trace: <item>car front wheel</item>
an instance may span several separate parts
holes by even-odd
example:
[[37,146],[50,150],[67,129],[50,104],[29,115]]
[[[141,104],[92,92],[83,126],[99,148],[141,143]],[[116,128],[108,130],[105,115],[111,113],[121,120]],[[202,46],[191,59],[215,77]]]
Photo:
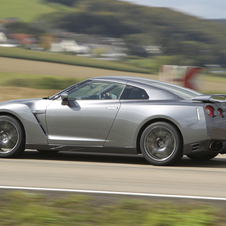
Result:
[[141,136],[140,143],[140,145],[141,151],[146,160],[150,162],[151,164],[156,165],[162,166],[165,165],[170,165],[180,160],[181,159],[183,154],[182,149],[182,142],[180,137],[175,127],[172,125],[168,123],[164,122],[155,122],[147,127],[143,132]]
[[22,153],[24,151],[25,147],[25,137],[23,129],[20,123],[14,118],[10,116],[0,116],[0,156],[1,158],[8,157],[15,157]]

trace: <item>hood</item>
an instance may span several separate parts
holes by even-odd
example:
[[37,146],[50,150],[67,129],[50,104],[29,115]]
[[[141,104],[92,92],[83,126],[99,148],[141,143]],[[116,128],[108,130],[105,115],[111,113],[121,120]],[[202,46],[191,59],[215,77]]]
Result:
[[36,98],[32,99],[23,99],[11,100],[3,102],[0,103],[0,106],[11,104],[27,104],[32,102],[33,103],[38,102],[36,101],[44,100],[41,98]]

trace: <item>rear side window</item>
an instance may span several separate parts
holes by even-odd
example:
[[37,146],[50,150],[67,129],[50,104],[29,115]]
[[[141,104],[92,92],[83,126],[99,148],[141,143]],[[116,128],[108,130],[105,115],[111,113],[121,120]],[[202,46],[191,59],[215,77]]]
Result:
[[122,100],[135,99],[149,99],[149,97],[146,92],[145,90],[135,87],[131,86],[126,86],[126,87],[120,99]]

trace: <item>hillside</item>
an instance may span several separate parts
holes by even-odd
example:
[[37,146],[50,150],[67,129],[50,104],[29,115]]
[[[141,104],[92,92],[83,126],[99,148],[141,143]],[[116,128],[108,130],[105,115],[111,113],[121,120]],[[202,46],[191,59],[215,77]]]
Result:
[[39,51],[35,51],[17,48],[10,48],[0,47],[0,57],[4,57],[22,59],[33,60],[35,61],[48,62],[64,64],[80,66],[86,67],[97,68],[113,70],[118,71],[137,72],[138,73],[149,73],[149,70],[141,68],[136,67],[136,66],[115,62],[106,61],[102,61],[95,59],[88,58],[70,55],[49,52]]
[[226,19],[213,19],[209,21],[213,22],[218,23],[226,27]]
[[46,14],[54,12],[70,11],[72,9],[71,8],[60,4],[50,3],[48,3],[48,4],[41,0],[1,0],[0,3],[0,20],[3,20],[10,17],[16,17],[20,19],[20,21],[26,22],[30,22],[34,20],[39,16],[43,14]]
[[[36,39],[40,37],[42,33],[49,32],[50,29],[58,29],[71,32],[95,36],[113,37],[122,38],[125,42],[130,52],[127,54],[137,56],[136,49],[146,46],[161,46],[161,56],[165,58],[160,60],[159,64],[194,65],[203,67],[207,64],[218,64],[226,68],[226,28],[216,21],[209,21],[186,15],[167,8],[148,7],[115,0],[19,0],[0,0],[0,19],[8,17],[18,17],[23,21],[30,21],[37,20],[42,24],[46,24],[42,28],[43,30],[36,32]],[[25,32],[31,28],[22,24],[26,29],[21,31],[19,29],[15,32]],[[8,27],[14,31],[16,27]],[[144,57],[154,57],[156,56],[148,55]]]
[[202,66],[206,64],[220,64],[226,66],[226,30],[220,24],[190,16],[165,8],[149,7],[132,4],[127,2],[112,0],[81,0],[72,6],[77,10],[59,15],[53,13],[42,19],[50,23],[52,27],[67,30],[73,32],[123,38],[131,50],[135,46],[149,46],[154,45],[161,46],[165,56],[179,56],[179,64],[186,65],[195,65]]

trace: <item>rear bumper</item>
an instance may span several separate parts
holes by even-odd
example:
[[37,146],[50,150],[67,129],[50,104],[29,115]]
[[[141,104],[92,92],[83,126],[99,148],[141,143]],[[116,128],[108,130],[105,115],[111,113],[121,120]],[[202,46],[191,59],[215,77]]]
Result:
[[212,127],[211,130],[211,139],[214,140],[222,140],[226,141],[226,126],[225,124],[225,129],[223,128]]
[[209,140],[201,141],[198,142],[187,144],[184,146],[184,149],[183,154],[188,154],[202,152],[208,152],[223,153],[221,154],[226,153],[226,139],[213,139]]

